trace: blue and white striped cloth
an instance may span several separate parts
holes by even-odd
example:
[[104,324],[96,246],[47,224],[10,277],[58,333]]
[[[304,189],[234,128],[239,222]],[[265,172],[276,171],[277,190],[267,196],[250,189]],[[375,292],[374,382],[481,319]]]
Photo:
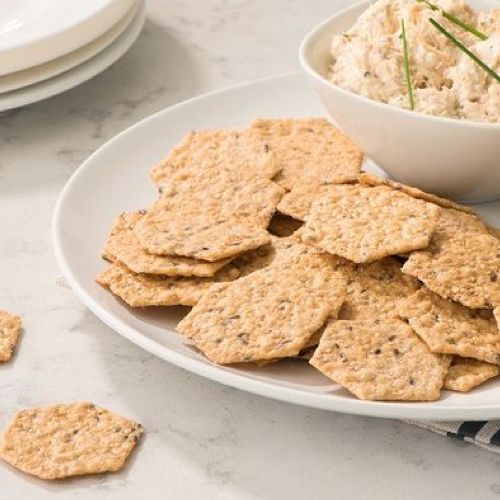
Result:
[[466,441],[477,445],[489,451],[496,453],[500,453],[500,421],[430,421],[416,421],[412,420],[406,422],[437,433],[446,436]]

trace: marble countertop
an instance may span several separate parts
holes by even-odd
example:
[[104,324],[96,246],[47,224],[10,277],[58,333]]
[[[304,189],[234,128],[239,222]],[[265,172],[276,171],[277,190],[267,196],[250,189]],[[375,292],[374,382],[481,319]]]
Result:
[[35,480],[0,463],[0,497],[19,500],[55,498],[74,499],[276,499],[333,498],[337,500],[367,498],[372,500],[466,498],[478,500],[500,497],[500,456],[399,422],[342,415],[288,405],[234,390],[188,373],[146,353],[112,331],[86,310],[60,277],[51,248],[50,224],[52,211],[59,192],[81,161],[115,134],[153,112],[197,94],[246,80],[298,69],[297,46],[303,35],[321,19],[349,2],[342,0],[148,0],[148,16],[143,33],[129,52],[111,68],[78,88],[34,105],[0,114],[0,306],[23,317],[25,331],[14,359],[0,366],[0,426],[4,426],[12,413],[23,407],[75,400],[89,400],[140,421],[148,433],[124,470],[119,473],[52,483]]

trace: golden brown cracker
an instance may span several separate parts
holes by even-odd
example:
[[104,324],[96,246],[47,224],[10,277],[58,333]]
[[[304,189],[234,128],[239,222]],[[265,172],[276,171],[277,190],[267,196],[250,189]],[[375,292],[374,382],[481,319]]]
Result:
[[19,338],[21,330],[21,318],[0,309],[0,362],[8,361],[12,356],[14,350]]
[[463,392],[467,392],[488,380],[500,374],[500,367],[495,365],[474,359],[468,358],[462,358],[455,356],[450,366],[444,382],[444,389]]

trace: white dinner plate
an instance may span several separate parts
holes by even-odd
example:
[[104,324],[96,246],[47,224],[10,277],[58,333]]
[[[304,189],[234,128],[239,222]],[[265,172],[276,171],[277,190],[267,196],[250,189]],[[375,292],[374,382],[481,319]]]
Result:
[[128,25],[116,39],[106,47],[95,55],[77,66],[53,77],[23,88],[0,94],[0,112],[30,104],[61,93],[74,87],[88,80],[103,71],[120,58],[132,45],[141,31],[145,18],[144,0],[139,0],[137,11]]
[[35,66],[19,71],[2,76],[0,76],[0,94],[19,89],[46,80],[64,72],[81,64],[94,56],[103,50],[119,37],[133,20],[140,3],[136,1],[128,13],[107,31],[89,43],[69,53],[40,65]]
[[91,42],[108,30],[132,8],[135,0],[89,0],[79,1],[57,0],[1,0],[0,17],[0,75],[22,70],[52,60]]
[[[439,401],[430,403],[376,402],[358,400],[304,362],[284,361],[259,368],[217,367],[186,344],[181,336],[175,332],[175,325],[186,312],[187,308],[130,309],[94,282],[95,277],[106,265],[100,257],[102,247],[113,220],[119,212],[147,207],[155,198],[155,189],[148,176],[149,169],[189,130],[202,128],[243,127],[256,117],[300,117],[326,115],[302,75],[293,74],[253,82],[193,99],[164,110],[136,124],[112,139],[86,160],[72,177],[61,194],[54,213],[53,236],[56,255],[65,278],[86,306],[114,330],[146,350],[168,361],[204,377],[257,394],[293,403],[335,411],[383,417],[428,419],[488,419],[500,417],[500,381],[491,381],[467,394],[444,391]],[[477,207],[489,223],[500,225],[500,203]],[[378,170],[367,162],[366,168],[373,171]]]

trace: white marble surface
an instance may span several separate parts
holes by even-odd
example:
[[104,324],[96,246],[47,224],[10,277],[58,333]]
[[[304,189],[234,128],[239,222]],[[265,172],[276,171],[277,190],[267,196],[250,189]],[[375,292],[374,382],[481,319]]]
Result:
[[347,1],[333,0],[149,0],[145,30],[129,53],[105,73],[65,94],[25,108],[0,114],[0,306],[23,316],[25,331],[14,360],[0,367],[0,425],[4,425],[13,412],[24,407],[61,401],[88,399],[141,421],[148,433],[127,467],[120,473],[51,484],[30,478],[0,463],[0,498],[21,500],[53,498],[132,499],[276,499],[333,498],[337,500],[367,498],[374,500],[466,498],[478,500],[500,497],[500,456],[396,422],[341,415],[291,406],[239,392],[194,376],[149,355],[114,333],[87,311],[59,278],[51,247],[50,232],[51,213],[58,193],[80,162],[113,135],[153,112],[194,95],[245,80],[297,69],[297,46],[305,31]]

